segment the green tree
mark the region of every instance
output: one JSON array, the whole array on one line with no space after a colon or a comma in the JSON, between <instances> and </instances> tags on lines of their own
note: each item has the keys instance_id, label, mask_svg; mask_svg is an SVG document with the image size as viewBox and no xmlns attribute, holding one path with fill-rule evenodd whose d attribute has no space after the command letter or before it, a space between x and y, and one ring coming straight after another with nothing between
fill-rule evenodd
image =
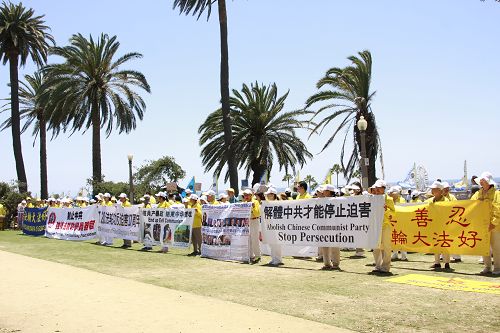
<instances>
[{"instance_id":1,"label":"green tree","mask_svg":"<svg viewBox=\"0 0 500 333\"><path fill-rule=\"evenodd\" d=\"M287 187L290 187L290 179L291 181L294 177L291 175L287 173L283 178L282 181L286 181L287 183Z\"/></svg>"},{"instance_id":2,"label":"green tree","mask_svg":"<svg viewBox=\"0 0 500 333\"><path fill-rule=\"evenodd\" d=\"M69 46L53 48L50 52L63 58L64 62L60 64L52 64L45 67L46 75L46 85L52 90L50 98L54 101L53 110L49 119L51 128L63 123L64 129L71 129L72 133L79 130L92 128L92 157L93 181L99 184L102 180L101 155L101 129L105 128L106 136L110 135L115 124L120 133L128 133L136 128L137 118L142 121L146 106L144 99L132 88L138 88L149 93L150 87L144 75L138 71L126 69L121 69L121 66L131 60L143 57L140 53L130 52L114 60L120 45L116 36L110 37L103 33L96 42L90 35L89 40L80 34L76 34L71 37Z\"/></svg>"},{"instance_id":3,"label":"green tree","mask_svg":"<svg viewBox=\"0 0 500 333\"><path fill-rule=\"evenodd\" d=\"M308 184L308 188L310 192L314 186L311 185L317 185L317 181L315 179L312 175L306 175L303 181L304 181Z\"/></svg>"},{"instance_id":4,"label":"green tree","mask_svg":"<svg viewBox=\"0 0 500 333\"><path fill-rule=\"evenodd\" d=\"M31 75L25 75L25 82L20 81L19 93L20 113L21 118L26 120L20 133L24 133L33 123L33 130L32 134L35 138L33 144L34 144L38 135L40 135L39 145L40 159L40 191L42 199L48 199L47 156L46 138L47 130L46 121L48 109L47 104L48 100L45 93L47 91L43 88L44 80L43 75L40 70ZM12 125L10 116L1 126L2 131Z\"/></svg>"},{"instance_id":5,"label":"green tree","mask_svg":"<svg viewBox=\"0 0 500 333\"><path fill-rule=\"evenodd\" d=\"M301 121L299 117L311 113L303 110L286 112L282 110L289 92L279 98L276 85L267 86L256 84L249 87L244 84L241 92L233 89L233 95L230 99L233 136L236 154L235 159L241 167L245 167L247 178L252 171L253 175L252 184L259 183L266 170L270 175L273 165L273 157L276 157L280 170L284 167L287 174L289 169L295 171L295 165L303 166L307 158L312 158L312 154L307 149L303 142L296 135L295 130L304 127L308 122ZM224 144L224 131L222 123L222 112L220 108L209 115L198 131L201 135L200 142L202 149L202 162L205 166L207 172L214 167L216 176L219 176L226 163L227 156ZM227 172L225 180L230 176Z\"/></svg>"},{"instance_id":6,"label":"green tree","mask_svg":"<svg viewBox=\"0 0 500 333\"><path fill-rule=\"evenodd\" d=\"M334 164L332 168L330 170L331 172L336 174L336 179L337 189L339 185L339 181L338 179L339 173L340 173L344 172L342 166L339 164Z\"/></svg>"},{"instance_id":7,"label":"green tree","mask_svg":"<svg viewBox=\"0 0 500 333\"><path fill-rule=\"evenodd\" d=\"M144 165L139 168L133 177L136 183L145 185L150 188L157 188L168 182L176 182L185 177L186 173L179 164L176 163L174 158L169 156L165 156L157 160L149 161Z\"/></svg>"},{"instance_id":8,"label":"green tree","mask_svg":"<svg viewBox=\"0 0 500 333\"><path fill-rule=\"evenodd\" d=\"M380 141L374 115L371 108L371 102L375 93L370 91L372 64L371 52L365 50L358 53L359 57L353 56L348 57L352 64L344 68L335 67L328 70L323 78L318 81L317 89L328 88L327 90L322 90L307 99L306 108L319 104L321 105L313 117L328 112L327 116L317 123L311 135L319 131L322 132L330 122L337 120L339 123L323 147L322 151L327 148L336 137L344 130L345 134L341 151L340 158L345 177L352 178L352 173L358 168L359 162L358 158L361 144L360 133L356 125L362 115L368 121L368 127L366 131L366 141L367 155L369 159L368 176L369 183L372 184L376 179L375 161L379 152L379 145ZM347 138L352 132L354 147L349 158L345 161L347 153L346 146Z\"/></svg>"},{"instance_id":9,"label":"green tree","mask_svg":"<svg viewBox=\"0 0 500 333\"><path fill-rule=\"evenodd\" d=\"M236 191L235 195L238 195L238 175L237 162L235 157L237 150L233 143L231 118L230 115L229 71L228 48L227 13L225 0L217 0L218 8L220 35L221 60L220 67L220 84L222 111L222 121L224 133L225 156L224 160L227 161L228 171L231 187ZM212 6L216 0L174 0L173 8L179 8L180 12L188 15L191 13L199 19L202 14L207 11L207 21L210 17Z\"/></svg>"},{"instance_id":10,"label":"green tree","mask_svg":"<svg viewBox=\"0 0 500 333\"><path fill-rule=\"evenodd\" d=\"M22 152L20 116L19 105L19 88L18 69L19 65L24 66L30 57L36 65L41 66L46 63L49 46L49 41L54 43L53 37L48 33L49 27L44 25L43 16L36 16L33 9L24 7L22 3L16 4L3 2L0 8L0 57L4 65L9 61L10 73L11 107L11 127L14 153L19 190L21 192L26 192L28 187Z\"/></svg>"}]
</instances>

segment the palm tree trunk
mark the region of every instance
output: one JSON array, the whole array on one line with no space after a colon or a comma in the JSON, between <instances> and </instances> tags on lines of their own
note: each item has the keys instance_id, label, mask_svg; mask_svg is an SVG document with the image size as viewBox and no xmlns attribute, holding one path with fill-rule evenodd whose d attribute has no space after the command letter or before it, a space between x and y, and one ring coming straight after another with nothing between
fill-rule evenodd
<instances>
[{"instance_id":1,"label":"palm tree trunk","mask_svg":"<svg viewBox=\"0 0 500 333\"><path fill-rule=\"evenodd\" d=\"M93 179L93 189L97 184L102 182L101 161L101 155L100 132L100 116L99 109L97 101L93 101L92 106L91 114L92 122L92 161Z\"/></svg>"},{"instance_id":2,"label":"palm tree trunk","mask_svg":"<svg viewBox=\"0 0 500 333\"><path fill-rule=\"evenodd\" d=\"M232 144L232 132L230 115L229 96L229 73L228 50L227 14L225 0L218 0L218 9L220 30L221 50L220 82L224 134L224 141L225 141L229 175L230 181L230 186L235 190L235 194L237 197L239 188L238 183L238 179L237 164L235 159L234 148Z\"/></svg>"},{"instance_id":3,"label":"palm tree trunk","mask_svg":"<svg viewBox=\"0 0 500 333\"><path fill-rule=\"evenodd\" d=\"M47 167L47 161L46 138L46 122L44 112L44 110L41 110L39 117L40 145L40 165L41 199L48 199L48 188Z\"/></svg>"},{"instance_id":4,"label":"palm tree trunk","mask_svg":"<svg viewBox=\"0 0 500 333\"><path fill-rule=\"evenodd\" d=\"M27 179L24 164L22 152L20 124L19 101L18 62L18 54L14 52L9 54L10 75L11 93L11 113L13 148L17 172L19 193L23 193L27 192Z\"/></svg>"},{"instance_id":5,"label":"palm tree trunk","mask_svg":"<svg viewBox=\"0 0 500 333\"><path fill-rule=\"evenodd\" d=\"M339 183L338 178L339 174L337 171L336 176L337 189L339 187Z\"/></svg>"}]
</instances>

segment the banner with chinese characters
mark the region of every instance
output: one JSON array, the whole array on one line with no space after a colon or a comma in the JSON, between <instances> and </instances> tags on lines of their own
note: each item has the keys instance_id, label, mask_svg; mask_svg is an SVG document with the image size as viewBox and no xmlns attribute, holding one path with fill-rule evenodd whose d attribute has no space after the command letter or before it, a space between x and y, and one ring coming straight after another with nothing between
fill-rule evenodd
<instances>
[{"instance_id":1,"label":"banner with chinese characters","mask_svg":"<svg viewBox=\"0 0 500 333\"><path fill-rule=\"evenodd\" d=\"M97 206L90 206L85 208L48 208L47 217L47 222L45 236L49 238L53 238L65 240L77 240L81 241L96 238L97 234L97 221L98 217Z\"/></svg>"},{"instance_id":2,"label":"banner with chinese characters","mask_svg":"<svg viewBox=\"0 0 500 333\"><path fill-rule=\"evenodd\" d=\"M384 212L385 201L384 196L363 195L335 198L324 198L289 201L262 201L261 210L262 223L261 228L263 239L263 243L272 244L330 247L365 248L376 248L379 242Z\"/></svg>"},{"instance_id":3,"label":"banner with chinese characters","mask_svg":"<svg viewBox=\"0 0 500 333\"><path fill-rule=\"evenodd\" d=\"M252 203L237 203L226 205L202 205L202 237L201 256L221 260L250 261L249 246L249 225L251 213Z\"/></svg>"},{"instance_id":4,"label":"banner with chinese characters","mask_svg":"<svg viewBox=\"0 0 500 333\"><path fill-rule=\"evenodd\" d=\"M415 252L428 253L437 253L475 255L488 255L490 248L490 234L488 230L490 212L487 204L481 201L462 200L456 201L442 202L403 206L396 206L396 213L390 216L392 228L391 238L393 249Z\"/></svg>"},{"instance_id":5,"label":"banner with chinese characters","mask_svg":"<svg viewBox=\"0 0 500 333\"><path fill-rule=\"evenodd\" d=\"M141 209L141 222L143 226L143 237L142 237L144 245L149 247L154 245L169 246L176 248L188 248L191 240L191 232L194 216L194 209L174 208L167 209L157 208L152 208L150 209Z\"/></svg>"},{"instance_id":6,"label":"banner with chinese characters","mask_svg":"<svg viewBox=\"0 0 500 333\"><path fill-rule=\"evenodd\" d=\"M24 234L34 236L43 236L45 233L46 224L47 216L47 208L24 208L23 215L22 230Z\"/></svg>"},{"instance_id":7,"label":"banner with chinese characters","mask_svg":"<svg viewBox=\"0 0 500 333\"><path fill-rule=\"evenodd\" d=\"M114 206L98 206L98 229L99 235L111 238L125 239L135 241L141 240L139 207L135 206L130 207Z\"/></svg>"}]
</instances>

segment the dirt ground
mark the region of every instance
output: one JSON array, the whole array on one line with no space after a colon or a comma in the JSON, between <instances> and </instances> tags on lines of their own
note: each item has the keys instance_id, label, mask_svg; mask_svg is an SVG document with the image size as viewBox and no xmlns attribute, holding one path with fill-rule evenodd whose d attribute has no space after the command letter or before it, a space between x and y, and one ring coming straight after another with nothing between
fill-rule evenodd
<instances>
[{"instance_id":1,"label":"dirt ground","mask_svg":"<svg viewBox=\"0 0 500 333\"><path fill-rule=\"evenodd\" d=\"M0 332L149 332L303 332L307 330L311 332L350 332L346 330L319 323L238 304L155 286L74 267L6 252L0 250L0 260L2 281L0 285Z\"/></svg>"}]
</instances>

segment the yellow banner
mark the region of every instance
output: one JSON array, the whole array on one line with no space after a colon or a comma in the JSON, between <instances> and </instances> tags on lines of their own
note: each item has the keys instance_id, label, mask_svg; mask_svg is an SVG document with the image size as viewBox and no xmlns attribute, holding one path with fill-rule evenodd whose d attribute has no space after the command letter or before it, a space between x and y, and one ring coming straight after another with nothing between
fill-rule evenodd
<instances>
[{"instance_id":1,"label":"yellow banner","mask_svg":"<svg viewBox=\"0 0 500 333\"><path fill-rule=\"evenodd\" d=\"M403 276L389 279L385 281L426 287L435 288L448 290L452 290L474 292L486 293L500 295L500 283L470 280L455 278L440 277L417 274L411 274Z\"/></svg>"},{"instance_id":2,"label":"yellow banner","mask_svg":"<svg viewBox=\"0 0 500 333\"><path fill-rule=\"evenodd\" d=\"M413 252L476 255L488 255L490 250L490 234L488 229L490 214L488 204L481 201L462 200L448 202L426 203L414 205L396 206L396 213L390 216L392 228L391 239L393 249Z\"/></svg>"}]
</instances>

